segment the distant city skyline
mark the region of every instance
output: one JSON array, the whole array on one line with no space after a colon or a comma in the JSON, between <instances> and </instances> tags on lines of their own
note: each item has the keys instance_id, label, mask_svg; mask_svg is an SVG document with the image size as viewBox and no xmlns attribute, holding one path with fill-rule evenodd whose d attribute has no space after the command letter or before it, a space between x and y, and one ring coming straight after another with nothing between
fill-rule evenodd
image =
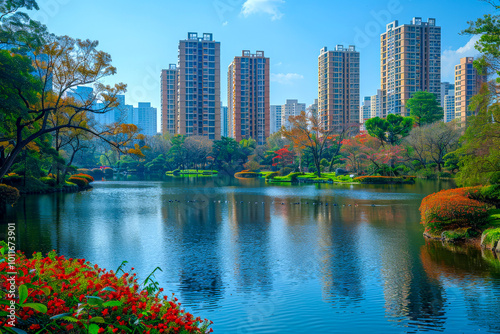
<instances>
[{"instance_id":1,"label":"distant city skyline","mask_svg":"<svg viewBox=\"0 0 500 334\"><path fill-rule=\"evenodd\" d=\"M40 11L31 11L30 16L46 24L50 32L60 35L100 40L99 48L111 54L118 73L107 79L106 83L124 82L128 84L127 101L135 105L139 102L149 101L160 110L160 72L177 60L178 43L189 31L208 32L213 33L214 39L221 42L221 67L226 68L237 54L245 49L264 50L271 61L271 105L283 105L287 99L297 99L309 105L317 98L317 56L322 46L355 45L360 52L360 97L371 96L380 88L380 36L384 31L387 23L397 20L407 24L413 17L436 18L442 28L442 81L454 82L454 67L461 58L478 56L473 46L477 38L458 33L467 27L467 21L474 20L494 10L488 3L472 0L448 1L428 1L392 0L381 2L362 0L355 3L327 1L301 2L296 1L250 0L245 1L221 0L214 1L190 0L189 15L181 15L188 10L184 2L149 2L146 7L130 0L122 0L117 7L115 3L90 0L83 2L55 0L51 2L39 1ZM221 92L227 92L227 83L224 76L221 80ZM91 25L80 17L93 18ZM224 105L228 103L223 95L221 100ZM331 12L336 12L333 21Z\"/></svg>"}]
</instances>

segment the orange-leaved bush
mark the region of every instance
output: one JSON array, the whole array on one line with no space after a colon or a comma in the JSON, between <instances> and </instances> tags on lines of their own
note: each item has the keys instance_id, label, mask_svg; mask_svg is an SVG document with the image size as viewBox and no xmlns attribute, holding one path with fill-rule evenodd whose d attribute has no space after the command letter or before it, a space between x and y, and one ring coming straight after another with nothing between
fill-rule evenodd
<instances>
[{"instance_id":1,"label":"orange-leaved bush","mask_svg":"<svg viewBox=\"0 0 500 334\"><path fill-rule=\"evenodd\" d=\"M16 284L19 290L15 297L16 311L15 328L32 333L113 333L204 333L211 332L209 321L197 318L181 309L176 298L159 295L164 289L144 289L139 286L135 273L124 273L120 276L91 264L84 259L65 258L52 251L44 257L39 253L35 253L33 258L29 259L21 252L15 254L15 265L17 273ZM12 271L6 255L0 256L0 282L0 313L8 312L11 297L7 295L10 288L9 278ZM0 320L0 328L11 327L8 317L2 316Z\"/></svg>"},{"instance_id":2,"label":"orange-leaved bush","mask_svg":"<svg viewBox=\"0 0 500 334\"><path fill-rule=\"evenodd\" d=\"M74 177L78 177L87 179L89 183L94 181L94 178L90 175L82 173L78 173L78 174L71 175Z\"/></svg>"},{"instance_id":3,"label":"orange-leaved bush","mask_svg":"<svg viewBox=\"0 0 500 334\"><path fill-rule=\"evenodd\" d=\"M69 178L68 181L73 183L77 185L80 188L84 188L88 186L89 182L86 178L79 177L73 176Z\"/></svg>"},{"instance_id":4,"label":"orange-leaved bush","mask_svg":"<svg viewBox=\"0 0 500 334\"><path fill-rule=\"evenodd\" d=\"M431 229L440 230L444 228L479 227L487 222L488 212L490 206L486 203L469 198L468 194L472 192L478 191L480 187L469 187L467 188L460 188L445 190L432 194L424 198L421 204L420 208L422 224L426 225L426 230Z\"/></svg>"}]
</instances>

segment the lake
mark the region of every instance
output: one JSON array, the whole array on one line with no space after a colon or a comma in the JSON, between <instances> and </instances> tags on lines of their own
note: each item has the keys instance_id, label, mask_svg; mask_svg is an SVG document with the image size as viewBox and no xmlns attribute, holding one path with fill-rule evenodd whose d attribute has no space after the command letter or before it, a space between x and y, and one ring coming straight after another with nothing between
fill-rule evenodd
<instances>
[{"instance_id":1,"label":"lake","mask_svg":"<svg viewBox=\"0 0 500 334\"><path fill-rule=\"evenodd\" d=\"M154 275L167 293L175 293L184 308L198 316L212 320L215 333L336 333L358 332L389 333L432 331L451 333L489 332L500 333L500 262L491 252L459 245L447 245L425 239L418 209L422 198L429 194L453 186L449 181L417 181L416 185L266 185L262 179L244 180L222 178L173 178L155 181L133 180L95 182L92 190L74 194L29 195L22 198L14 208L9 208L0 225L0 236L5 236L8 222L17 221L18 248L27 253L56 249L62 256L83 258L109 270L115 270L124 260L128 261L126 269L133 267L142 281L157 267L163 269Z\"/></svg>"}]
</instances>

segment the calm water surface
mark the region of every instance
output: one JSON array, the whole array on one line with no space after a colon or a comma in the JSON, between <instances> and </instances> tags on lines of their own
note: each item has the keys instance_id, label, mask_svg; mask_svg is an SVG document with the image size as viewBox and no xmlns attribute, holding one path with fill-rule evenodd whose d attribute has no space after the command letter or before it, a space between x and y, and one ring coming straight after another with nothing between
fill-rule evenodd
<instances>
[{"instance_id":1,"label":"calm water surface","mask_svg":"<svg viewBox=\"0 0 500 334\"><path fill-rule=\"evenodd\" d=\"M390 333L436 331L449 333L500 332L500 263L491 253L468 247L444 245L423 239L418 208L424 195L453 186L446 182L419 181L414 185L388 186L336 185L266 186L262 180L245 181L205 178L187 178L158 181L119 181L95 182L93 190L76 194L56 194L25 197L1 219L0 237L4 236L7 222L16 221L20 249L26 252L55 250L66 256L84 258L109 270L114 270L126 259L143 280L157 265L163 270L155 276L167 292L174 292L188 311L214 321L215 333L344 333L357 332Z\"/></svg>"}]
</instances>

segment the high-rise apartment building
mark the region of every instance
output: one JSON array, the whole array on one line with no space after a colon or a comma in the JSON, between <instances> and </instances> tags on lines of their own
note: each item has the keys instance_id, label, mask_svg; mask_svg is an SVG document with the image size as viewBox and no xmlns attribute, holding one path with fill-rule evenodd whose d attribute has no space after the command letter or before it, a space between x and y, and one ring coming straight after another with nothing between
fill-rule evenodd
<instances>
[{"instance_id":1,"label":"high-rise apartment building","mask_svg":"<svg viewBox=\"0 0 500 334\"><path fill-rule=\"evenodd\" d=\"M363 100L363 102L360 107L360 118L359 122L362 124L364 124L365 120L370 119L371 117L371 96L365 96Z\"/></svg>"},{"instance_id":2,"label":"high-rise apartment building","mask_svg":"<svg viewBox=\"0 0 500 334\"><path fill-rule=\"evenodd\" d=\"M151 107L151 103L147 102L139 102L137 108L134 108L133 121L134 124L137 125L141 133L148 136L153 136L157 134L157 108Z\"/></svg>"},{"instance_id":3,"label":"high-rise apartment building","mask_svg":"<svg viewBox=\"0 0 500 334\"><path fill-rule=\"evenodd\" d=\"M177 96L176 133L190 136L192 135L205 136L209 139L216 140L221 138L220 119L220 42L214 42L212 33L204 33L202 37L190 32L187 39L179 41Z\"/></svg>"},{"instance_id":4,"label":"high-rise apartment building","mask_svg":"<svg viewBox=\"0 0 500 334\"><path fill-rule=\"evenodd\" d=\"M281 128L281 112L282 106L280 105L271 105L270 108L270 133L274 133L279 131Z\"/></svg>"},{"instance_id":5,"label":"high-rise apartment building","mask_svg":"<svg viewBox=\"0 0 500 334\"><path fill-rule=\"evenodd\" d=\"M163 69L161 73L161 130L162 134L169 134L173 135L176 134L176 123L177 101L178 68L176 64L170 64L168 69Z\"/></svg>"},{"instance_id":6,"label":"high-rise apartment building","mask_svg":"<svg viewBox=\"0 0 500 334\"><path fill-rule=\"evenodd\" d=\"M381 117L382 117L382 113L381 109L382 105L382 92L379 88L376 95L371 96L371 114L370 118Z\"/></svg>"},{"instance_id":7,"label":"high-rise apartment building","mask_svg":"<svg viewBox=\"0 0 500 334\"><path fill-rule=\"evenodd\" d=\"M416 91L427 91L435 94L437 99L440 99L441 76L441 27L436 26L436 19L430 18L424 23L421 18L415 16L409 24L398 25L398 20L387 24L385 33L381 34L381 79L382 101L382 116L385 117L391 113L408 116L409 112L405 107L406 102Z\"/></svg>"},{"instance_id":8,"label":"high-rise apartment building","mask_svg":"<svg viewBox=\"0 0 500 334\"><path fill-rule=\"evenodd\" d=\"M455 89L451 89L446 92L447 93L444 97L443 105L444 117L444 122L450 122L455 119Z\"/></svg>"},{"instance_id":9,"label":"high-rise apartment building","mask_svg":"<svg viewBox=\"0 0 500 334\"><path fill-rule=\"evenodd\" d=\"M454 90L454 84L452 84L448 82L443 82L441 83L440 94L440 105L444 110L445 106L445 96L448 95L448 94L450 90Z\"/></svg>"},{"instance_id":10,"label":"high-rise apartment building","mask_svg":"<svg viewBox=\"0 0 500 334\"><path fill-rule=\"evenodd\" d=\"M227 106L223 106L221 102L221 137L228 137L228 118L229 120L228 113L228 108Z\"/></svg>"},{"instance_id":11,"label":"high-rise apartment building","mask_svg":"<svg viewBox=\"0 0 500 334\"><path fill-rule=\"evenodd\" d=\"M281 106L281 126L286 126L284 127L288 129L290 128L289 117L292 116L299 116L302 111L306 112L306 104L304 103L299 103L297 99L287 99L285 104Z\"/></svg>"},{"instance_id":12,"label":"high-rise apartment building","mask_svg":"<svg viewBox=\"0 0 500 334\"><path fill-rule=\"evenodd\" d=\"M459 123L461 127L466 126L467 121L467 117L477 114L477 110L471 111L469 107L471 97L479 93L481 85L487 81L487 76L478 74L473 65L474 57L465 57L460 59L460 64L455 65L455 118L459 118Z\"/></svg>"},{"instance_id":13,"label":"high-rise apartment building","mask_svg":"<svg viewBox=\"0 0 500 334\"><path fill-rule=\"evenodd\" d=\"M259 145L264 144L270 132L270 59L264 56L264 51L257 51L254 55L247 50L243 50L241 56L236 56L228 68L228 102L228 107L232 108L228 112L229 118L228 123L231 123L232 136L236 141L252 138L257 141Z\"/></svg>"},{"instance_id":14,"label":"high-rise apartment building","mask_svg":"<svg viewBox=\"0 0 500 334\"><path fill-rule=\"evenodd\" d=\"M359 90L360 86L360 56L353 45L345 48L341 45L337 45L333 51L328 51L326 47L322 48L318 60L318 110L324 129L330 131L340 131L347 126L351 124L357 124L360 120L359 110L360 100Z\"/></svg>"}]
</instances>

